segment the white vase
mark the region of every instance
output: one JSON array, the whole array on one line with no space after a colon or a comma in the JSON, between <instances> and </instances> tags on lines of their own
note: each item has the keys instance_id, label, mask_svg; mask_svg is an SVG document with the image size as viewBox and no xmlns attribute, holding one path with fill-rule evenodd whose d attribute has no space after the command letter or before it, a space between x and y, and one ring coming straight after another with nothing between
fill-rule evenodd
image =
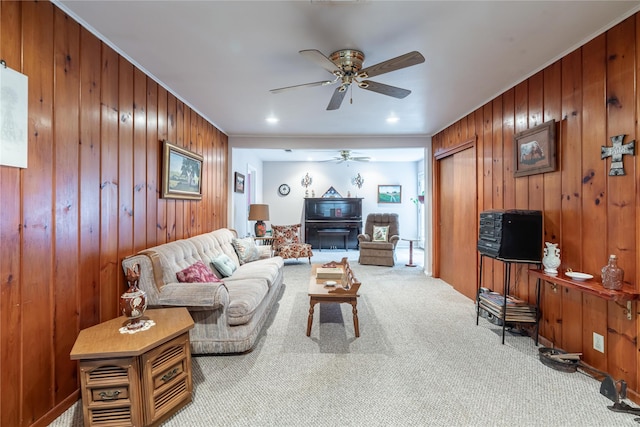
<instances>
[{"instance_id":1,"label":"white vase","mask_svg":"<svg viewBox=\"0 0 640 427\"><path fill-rule=\"evenodd\" d=\"M544 268L545 273L554 275L558 274L557 268L560 266L561 262L559 255L560 255L560 251L556 243L545 242L544 256L542 260L542 264L544 265L545 269Z\"/></svg>"}]
</instances>

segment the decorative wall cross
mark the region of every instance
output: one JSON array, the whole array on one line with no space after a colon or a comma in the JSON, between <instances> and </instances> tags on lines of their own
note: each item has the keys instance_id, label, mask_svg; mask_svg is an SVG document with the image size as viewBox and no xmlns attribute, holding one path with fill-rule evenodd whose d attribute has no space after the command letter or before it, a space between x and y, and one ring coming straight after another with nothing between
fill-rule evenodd
<instances>
[{"instance_id":1,"label":"decorative wall cross","mask_svg":"<svg viewBox=\"0 0 640 427\"><path fill-rule=\"evenodd\" d=\"M609 174L609 176L625 175L626 174L623 167L623 155L628 154L634 155L635 144L635 140L632 141L625 145L622 144L626 134L611 137L612 145L611 147L601 146L601 160L611 156L611 164Z\"/></svg>"}]
</instances>

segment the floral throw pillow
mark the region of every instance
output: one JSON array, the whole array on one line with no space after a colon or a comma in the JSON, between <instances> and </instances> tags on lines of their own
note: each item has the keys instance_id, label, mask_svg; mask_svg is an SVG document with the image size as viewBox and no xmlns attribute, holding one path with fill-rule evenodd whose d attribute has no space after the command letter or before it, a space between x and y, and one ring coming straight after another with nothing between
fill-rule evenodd
<instances>
[{"instance_id":1,"label":"floral throw pillow","mask_svg":"<svg viewBox=\"0 0 640 427\"><path fill-rule=\"evenodd\" d=\"M242 265L248 262L255 261L260 259L260 253L252 237L248 238L238 239L232 239L232 244L238 256L240 264Z\"/></svg>"},{"instance_id":2,"label":"floral throw pillow","mask_svg":"<svg viewBox=\"0 0 640 427\"><path fill-rule=\"evenodd\" d=\"M373 234L372 241L383 242L387 242L388 238L389 226L375 226L374 224L373 230Z\"/></svg>"},{"instance_id":3,"label":"floral throw pillow","mask_svg":"<svg viewBox=\"0 0 640 427\"><path fill-rule=\"evenodd\" d=\"M178 282L185 283L204 283L221 282L206 265L201 261L197 261L196 263L177 273L176 274Z\"/></svg>"},{"instance_id":4,"label":"floral throw pillow","mask_svg":"<svg viewBox=\"0 0 640 427\"><path fill-rule=\"evenodd\" d=\"M283 226L273 225L272 223L273 239L273 244L274 250L294 243L299 243L299 231L301 224Z\"/></svg>"}]
</instances>

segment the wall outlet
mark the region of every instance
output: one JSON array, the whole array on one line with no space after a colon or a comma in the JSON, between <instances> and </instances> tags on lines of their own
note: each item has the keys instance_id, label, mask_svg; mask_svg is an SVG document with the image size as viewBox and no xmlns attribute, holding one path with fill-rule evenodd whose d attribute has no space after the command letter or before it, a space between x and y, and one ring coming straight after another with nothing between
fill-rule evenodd
<instances>
[{"instance_id":1,"label":"wall outlet","mask_svg":"<svg viewBox=\"0 0 640 427\"><path fill-rule=\"evenodd\" d=\"M594 332L593 333L593 348L598 351L602 353L604 353L605 352L604 337L601 335Z\"/></svg>"}]
</instances>

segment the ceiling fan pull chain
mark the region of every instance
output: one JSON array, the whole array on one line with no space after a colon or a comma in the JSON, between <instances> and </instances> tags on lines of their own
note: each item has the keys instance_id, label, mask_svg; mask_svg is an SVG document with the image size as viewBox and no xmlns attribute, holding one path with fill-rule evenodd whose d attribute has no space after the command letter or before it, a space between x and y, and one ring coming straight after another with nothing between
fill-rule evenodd
<instances>
[{"instance_id":1,"label":"ceiling fan pull chain","mask_svg":"<svg viewBox=\"0 0 640 427\"><path fill-rule=\"evenodd\" d=\"M353 97L352 99L353 91L353 85L350 85L350 104L354 103L353 102Z\"/></svg>"}]
</instances>

